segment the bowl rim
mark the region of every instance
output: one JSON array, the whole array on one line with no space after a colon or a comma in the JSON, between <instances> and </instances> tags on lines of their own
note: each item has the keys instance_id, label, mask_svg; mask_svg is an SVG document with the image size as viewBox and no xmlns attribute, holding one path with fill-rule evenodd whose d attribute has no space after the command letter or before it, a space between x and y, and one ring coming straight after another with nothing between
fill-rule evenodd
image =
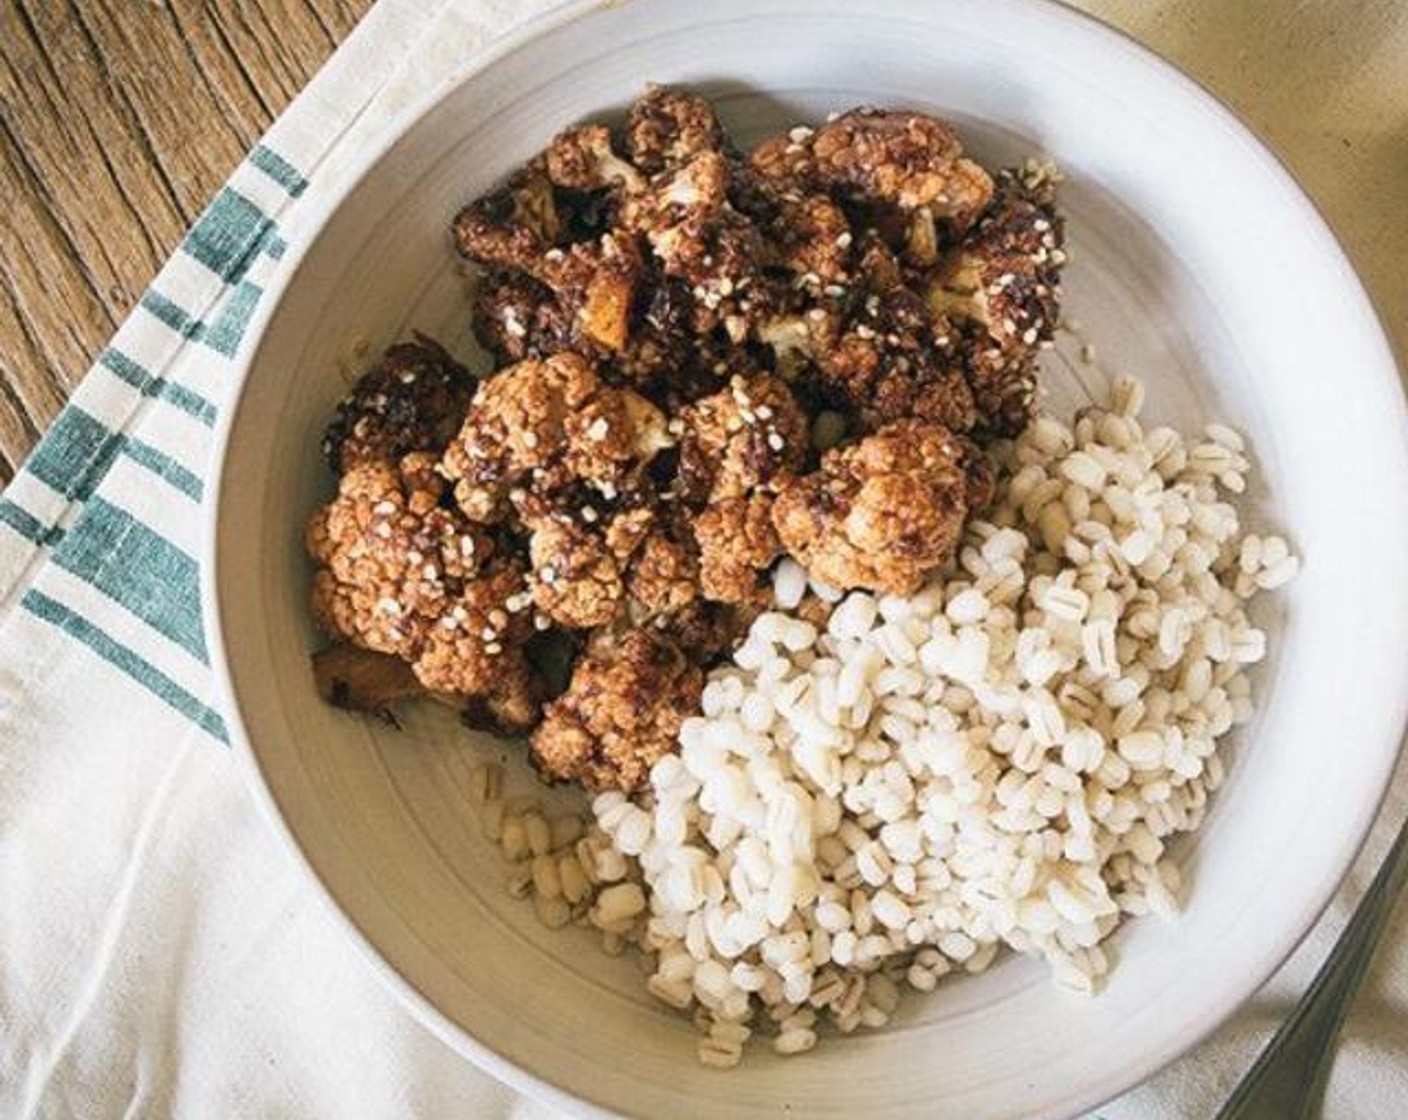
<instances>
[{"instance_id":1,"label":"bowl rim","mask_svg":"<svg viewBox=\"0 0 1408 1120\"><path fill-rule=\"evenodd\" d=\"M273 795L247 731L233 681L220 608L222 571L219 561L225 472L230 442L250 374L261 357L267 333L285 294L303 271L312 247L363 180L427 115L464 85L542 36L605 9L646 5L656 0L566 0L522 21L478 50L451 73L399 109L380 135L350 162L340 183L327 191L319 216L290 247L289 258L271 281L248 328L244 348L232 364L230 389L213 434L208 492L214 495L203 514L201 607L215 693L245 785L317 899L386 987L442 1042L508 1087L573 1115L611 1120L625 1115L522 1068L451 1019L381 954L317 873ZM1305 236L1317 240L1322 257L1339 265L1350 287L1342 294L1346 310L1361 319L1365 344L1381 353L1377 369L1363 373L1387 381L1383 394L1395 403L1408 447L1408 398L1391 336L1384 328L1384 318L1330 222L1275 149L1222 98L1149 46L1101 18L1057 0L1005 0L1008 4L1079 24L1112 51L1118 51L1175 86L1186 99L1199 103L1244 143L1250 156L1306 218ZM1093 1076L1064 1100L1054 1100L1035 1116L1056 1120L1077 1116L1134 1088L1209 1038L1284 965L1318 923L1362 851L1386 799L1399 756L1408 748L1408 695L1400 697L1392 750L1383 752L1377 796L1360 807L1341 867L1318 885L1312 900L1255 970L1205 1003L1196 1027L1179 1039ZM758 18L769 15L768 4L756 5Z\"/></svg>"}]
</instances>

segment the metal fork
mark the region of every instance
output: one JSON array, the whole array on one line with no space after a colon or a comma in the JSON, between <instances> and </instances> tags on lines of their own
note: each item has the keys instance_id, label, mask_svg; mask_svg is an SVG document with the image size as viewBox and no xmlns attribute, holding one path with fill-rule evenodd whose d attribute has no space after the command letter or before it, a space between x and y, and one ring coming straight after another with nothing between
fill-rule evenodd
<instances>
[{"instance_id":1,"label":"metal fork","mask_svg":"<svg viewBox=\"0 0 1408 1120\"><path fill-rule=\"evenodd\" d=\"M1303 998L1218 1113L1216 1120L1309 1120L1320 1115L1323 1097L1335 1054L1335 1040L1370 963L1393 907L1408 878L1408 826L1406 822L1363 900Z\"/></svg>"}]
</instances>

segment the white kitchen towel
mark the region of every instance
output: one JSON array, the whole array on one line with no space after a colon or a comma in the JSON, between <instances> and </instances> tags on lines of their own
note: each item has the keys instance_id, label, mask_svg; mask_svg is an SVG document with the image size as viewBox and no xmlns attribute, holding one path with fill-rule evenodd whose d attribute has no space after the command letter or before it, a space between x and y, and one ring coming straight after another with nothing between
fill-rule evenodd
<instances>
[{"instance_id":1,"label":"white kitchen towel","mask_svg":"<svg viewBox=\"0 0 1408 1120\"><path fill-rule=\"evenodd\" d=\"M378 983L275 840L237 774L211 684L199 611L197 554L211 427L228 393L245 326L290 246L322 214L339 169L428 90L449 79L488 38L552 5L539 0L382 0L211 203L0 501L0 1115L7 1117L534 1117L554 1114L505 1090L433 1038ZM1230 1089L1323 958L1408 806L1408 773L1401 772L1383 819L1359 865L1309 940L1262 994L1217 1036L1131 1094L1098 1110L1106 1120L1206 1116ZM1408 1113L1408 923L1402 913L1349 1025L1331 1089L1331 1117L1392 1118Z\"/></svg>"}]
</instances>

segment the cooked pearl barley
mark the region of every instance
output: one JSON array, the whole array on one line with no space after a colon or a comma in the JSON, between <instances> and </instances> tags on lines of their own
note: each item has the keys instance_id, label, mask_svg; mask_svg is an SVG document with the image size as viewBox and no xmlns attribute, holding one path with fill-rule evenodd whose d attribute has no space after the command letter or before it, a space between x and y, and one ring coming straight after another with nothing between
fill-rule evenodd
<instances>
[{"instance_id":1,"label":"cooked pearl barley","mask_svg":"<svg viewBox=\"0 0 1408 1120\"><path fill-rule=\"evenodd\" d=\"M522 806L509 813L486 789L485 830L519 866L510 883L550 926L578 917L601 928L606 952L641 946L651 994L694 1017L703 1032L699 1060L722 1069L738 1064L749 1036L765 1028L777 1053L798 1054L815 1046L819 1018L843 1032L884 1025L897 1008L900 987L929 992L947 972L985 970L1003 946L1045 958L1056 983L1090 993L1110 967L1099 945L1125 915L1176 916L1180 878L1164 847L1171 835L1196 828L1224 774L1217 738L1252 714L1246 667L1266 656L1266 634L1247 618L1246 600L1293 577L1300 563L1280 536L1243 536L1225 492L1241 493L1249 465L1240 436L1217 424L1191 445L1169 428L1141 428L1142 385L1123 376L1113 385L1111 411L1087 410L1073 430L1043 417L1014 442L995 446L1002 483L992 509L968 526L955 567L909 598L838 592L785 559L773 576L777 610L760 615L730 664L712 672L698 717L684 722L680 753L655 763L647 794L597 796L586 833ZM809 589L830 609L824 622L791 617Z\"/></svg>"}]
</instances>

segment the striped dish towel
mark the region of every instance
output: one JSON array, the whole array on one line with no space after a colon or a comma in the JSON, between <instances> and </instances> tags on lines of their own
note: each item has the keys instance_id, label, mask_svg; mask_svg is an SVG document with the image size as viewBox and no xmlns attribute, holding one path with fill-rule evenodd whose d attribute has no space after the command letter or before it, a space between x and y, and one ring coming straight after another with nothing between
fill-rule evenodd
<instances>
[{"instance_id":1,"label":"striped dish towel","mask_svg":"<svg viewBox=\"0 0 1408 1120\"><path fill-rule=\"evenodd\" d=\"M346 162L422 94L449 78L490 35L551 5L543 0L381 0L321 74L251 153L204 212L0 501L0 1086L0 1115L20 1117L413 1116L549 1116L451 1054L384 992L302 885L244 792L214 699L200 614L198 561L210 440L252 315L292 245L318 220ZM1365 863L1302 951L1253 1006L1196 1053L1100 1113L1109 1120L1207 1114L1236 1079L1327 948L1369 874ZM1332 1090L1337 1116L1389 1116L1408 1096L1408 1040L1401 1036L1408 935L1400 923L1393 954L1354 1021Z\"/></svg>"}]
</instances>

